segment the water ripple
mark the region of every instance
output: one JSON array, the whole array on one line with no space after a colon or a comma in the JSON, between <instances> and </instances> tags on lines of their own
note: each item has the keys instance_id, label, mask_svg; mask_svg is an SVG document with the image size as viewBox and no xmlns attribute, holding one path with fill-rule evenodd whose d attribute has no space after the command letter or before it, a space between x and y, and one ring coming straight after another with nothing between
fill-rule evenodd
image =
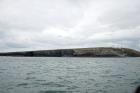
<instances>
[{"instance_id":1,"label":"water ripple","mask_svg":"<svg viewBox=\"0 0 140 93\"><path fill-rule=\"evenodd\" d=\"M26 86L30 84L27 83L21 83L16 85L18 86L16 87Z\"/></svg>"},{"instance_id":2,"label":"water ripple","mask_svg":"<svg viewBox=\"0 0 140 93\"><path fill-rule=\"evenodd\" d=\"M41 83L40 85L52 87L66 87L64 85L53 82L49 82L47 83Z\"/></svg>"},{"instance_id":3,"label":"water ripple","mask_svg":"<svg viewBox=\"0 0 140 93\"><path fill-rule=\"evenodd\" d=\"M51 90L47 90L45 91L41 91L37 93L71 93L73 92L67 91L57 91Z\"/></svg>"}]
</instances>

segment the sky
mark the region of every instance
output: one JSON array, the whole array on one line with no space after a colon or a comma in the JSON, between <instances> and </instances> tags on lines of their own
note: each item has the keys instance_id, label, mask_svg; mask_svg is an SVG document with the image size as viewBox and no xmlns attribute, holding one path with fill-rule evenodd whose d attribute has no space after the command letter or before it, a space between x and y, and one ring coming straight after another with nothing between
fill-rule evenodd
<instances>
[{"instance_id":1,"label":"sky","mask_svg":"<svg viewBox=\"0 0 140 93\"><path fill-rule=\"evenodd\" d=\"M39 50L55 49L68 48L73 48L94 47L123 47L135 49L140 51L140 0L0 0L0 52L18 51Z\"/></svg>"}]
</instances>

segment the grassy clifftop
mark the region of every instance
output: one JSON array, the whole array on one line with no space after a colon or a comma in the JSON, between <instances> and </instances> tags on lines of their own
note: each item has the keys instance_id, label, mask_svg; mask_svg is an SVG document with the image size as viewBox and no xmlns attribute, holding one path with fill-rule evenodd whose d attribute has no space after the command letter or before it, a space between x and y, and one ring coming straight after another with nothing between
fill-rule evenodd
<instances>
[{"instance_id":1,"label":"grassy clifftop","mask_svg":"<svg viewBox=\"0 0 140 93\"><path fill-rule=\"evenodd\" d=\"M64 56L71 57L140 57L140 52L132 49L124 48L119 48L103 47L100 47L96 48L82 48L68 49L64 49L50 50L46 50L34 51L30 51L16 52L0 53L0 56L23 56L38 57L42 56L43 57L66 57Z\"/></svg>"},{"instance_id":2,"label":"grassy clifftop","mask_svg":"<svg viewBox=\"0 0 140 93\"><path fill-rule=\"evenodd\" d=\"M101 56L106 57L123 57L127 56L134 57L139 57L140 56L140 52L138 51L126 48L112 48L108 47L110 48L101 47L99 48L90 48L78 49L74 49L76 55L79 56L93 56L97 57L95 56L100 57L100 56L103 57Z\"/></svg>"}]
</instances>

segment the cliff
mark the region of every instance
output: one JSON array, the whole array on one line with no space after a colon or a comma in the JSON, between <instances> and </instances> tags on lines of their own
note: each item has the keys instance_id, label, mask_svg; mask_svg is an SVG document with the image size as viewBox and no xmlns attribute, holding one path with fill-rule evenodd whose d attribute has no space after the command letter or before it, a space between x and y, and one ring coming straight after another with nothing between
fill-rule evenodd
<instances>
[{"instance_id":1,"label":"cliff","mask_svg":"<svg viewBox=\"0 0 140 93\"><path fill-rule=\"evenodd\" d=\"M48 50L32 51L28 51L18 52L14 52L0 53L0 56L22 56L37 57L140 57L140 52L132 49L124 48L118 48L104 47L101 47L97 48L83 48L67 49L62 49L52 50Z\"/></svg>"}]
</instances>

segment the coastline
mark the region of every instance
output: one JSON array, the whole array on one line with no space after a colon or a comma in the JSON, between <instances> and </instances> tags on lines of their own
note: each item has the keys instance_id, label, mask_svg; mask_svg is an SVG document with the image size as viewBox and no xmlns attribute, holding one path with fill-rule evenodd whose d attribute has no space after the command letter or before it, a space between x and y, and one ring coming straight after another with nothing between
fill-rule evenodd
<instances>
[{"instance_id":1,"label":"coastline","mask_svg":"<svg viewBox=\"0 0 140 93\"><path fill-rule=\"evenodd\" d=\"M95 48L80 48L68 49L64 49L48 50L43 50L29 51L13 52L0 53L0 56L10 56L15 57L13 56L18 57L140 57L140 52L132 49L126 48L120 48L104 47L99 47Z\"/></svg>"}]
</instances>

